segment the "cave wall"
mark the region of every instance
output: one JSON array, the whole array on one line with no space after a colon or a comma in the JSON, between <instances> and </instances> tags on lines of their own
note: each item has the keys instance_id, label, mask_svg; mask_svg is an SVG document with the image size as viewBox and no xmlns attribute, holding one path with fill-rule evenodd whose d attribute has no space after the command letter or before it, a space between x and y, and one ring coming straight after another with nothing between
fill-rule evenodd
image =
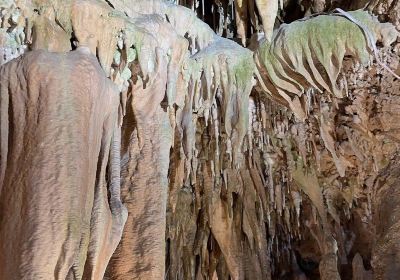
<instances>
[{"instance_id":1,"label":"cave wall","mask_svg":"<svg viewBox=\"0 0 400 280\"><path fill-rule=\"evenodd\" d=\"M0 259L0 279L60 278L65 279L102 279L135 279L392 279L398 270L397 222L396 163L399 141L397 115L399 103L400 45L395 27L399 28L398 1L358 1L179 1L185 8L166 1L122 0L37 1L0 1L1 21L0 35L1 93L1 134L0 243L5 252ZM10 121L10 106L19 106L23 101L7 103L4 95L19 98L37 86L39 95L56 97L57 118L44 118L43 126L55 133L62 143L58 146L48 143L40 150L24 151L15 159L4 152L35 144L20 144L5 131L9 124L23 137L41 139L41 134L31 136L20 122ZM106 134L94 153L83 162L80 148L73 153L64 147L94 143L84 137L86 128L98 136ZM302 17L340 7L346 10L365 7L390 24L383 24L366 12L338 13L294 21ZM101 102L93 75L120 93L119 100ZM106 119L108 107L113 107L113 125L82 123L86 112ZM92 66L68 62L68 72L61 61L80 52L90 57ZM87 209L70 223L59 218L54 212L66 214L76 209ZM70 115L60 115L63 102L66 108L88 108ZM38 242L54 242L53 251L28 239L38 233ZM62 174L63 169L76 170L75 162L81 162L80 174ZM36 174L44 171L54 177L52 185ZM12 77L19 71L35 76L34 81L25 82L26 76ZM26 155L49 156L38 165ZM35 74L35 64L47 65L47 73ZM28 108L41 108L28 93ZM82 102L80 92L94 96L92 101ZM98 69L88 78L82 78L90 66ZM60 202L81 199L82 205L60 204ZM65 168L54 163L54 157L71 165ZM44 62L29 61L39 51ZM13 70L19 60L28 70ZM56 197L42 185L60 190ZM54 263L43 265L45 252ZM37 128L37 124L28 116L28 127ZM27 212L18 220L13 219L21 209ZM70 90L66 92L56 87L65 83ZM24 117L29 110L22 107L17 110ZM82 132L76 132L76 123L82 124ZM61 150L68 159L56 155ZM265 30L267 37L257 41ZM68 181L83 178L89 182ZM43 98L45 107L53 108ZM53 219L61 231L52 226Z\"/></svg>"}]
</instances>

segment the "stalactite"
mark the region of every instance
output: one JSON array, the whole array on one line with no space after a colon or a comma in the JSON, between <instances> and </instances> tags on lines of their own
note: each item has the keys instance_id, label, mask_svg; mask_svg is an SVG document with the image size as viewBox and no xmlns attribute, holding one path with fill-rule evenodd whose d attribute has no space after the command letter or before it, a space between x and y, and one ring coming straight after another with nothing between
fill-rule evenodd
<instances>
[{"instance_id":1,"label":"stalactite","mask_svg":"<svg viewBox=\"0 0 400 280\"><path fill-rule=\"evenodd\" d=\"M298 118L305 119L305 109L300 100L301 96L311 87L321 92L324 90L331 93L336 97L340 98L346 95L345 82L342 78L338 86L344 55L349 54L364 65L368 64L370 60L370 55L368 51L369 39L360 27L342 16L327 16L323 15L303 21L295 22L291 24L282 26L275 34L271 44L267 41L262 42L257 54L258 67L266 74L263 79L267 86L266 90L295 112ZM368 27L376 40L380 39L387 46L396 40L397 36L393 26L381 25L373 16L361 11L351 12L351 15ZM324 32L329 32L330 36L322 36Z\"/></svg>"},{"instance_id":2,"label":"stalactite","mask_svg":"<svg viewBox=\"0 0 400 280\"><path fill-rule=\"evenodd\" d=\"M374 63L372 44L357 24L340 15L322 15L282 25L272 33L279 6L283 10L288 1L213 1L219 34L199 18L203 16L206 1L116 0L72 0L66 1L1 2L0 65L30 50L40 49L67 53L76 47L92 57L96 56L106 75L120 91L119 113L115 117L113 161L118 161L119 126L121 126L121 199L129 213L122 238L107 268L106 279L274 279L278 277L311 277L318 275L323 279L340 279L338 266L352 261L348 259L358 253L353 262L354 270L360 275L362 261L368 262L370 257L364 247L373 247L366 235L371 232L372 210L382 203L373 199L374 180L391 161L387 158L398 149L398 125L391 115L397 111L399 83L381 64ZM113 208L106 217L112 220L115 209L122 217L112 222L96 223L101 215L92 209L93 230L108 229L114 239L93 235L92 247L107 239L112 244L104 254L101 265L96 264L100 250L87 254L87 277L100 278L121 234L118 230L125 218L118 197L118 188L111 188L109 199L103 187L95 193ZM379 53L384 64L398 74L398 56L397 33L392 25L379 23L376 18L363 11L354 11L349 14L368 27L378 42L384 43ZM266 35L260 42L254 37L248 49L220 35L232 36L230 22L235 24L243 46L248 43L250 24L253 33L263 29ZM1 187L6 176L3 149L8 149L8 141L3 140L5 113L2 109L1 162ZM118 186L118 168L114 165L108 178ZM327 10L326 1L313 1L313 9ZM376 271L384 271L387 263L372 263ZM378 244L373 254L383 254L387 248ZM104 175L108 151L102 157ZM81 261L77 269L79 277L83 273ZM257 27L259 15L263 28ZM6 207L0 198L0 207ZM353 220L359 227L350 225ZM189 6L178 6L172 2Z\"/></svg>"}]
</instances>

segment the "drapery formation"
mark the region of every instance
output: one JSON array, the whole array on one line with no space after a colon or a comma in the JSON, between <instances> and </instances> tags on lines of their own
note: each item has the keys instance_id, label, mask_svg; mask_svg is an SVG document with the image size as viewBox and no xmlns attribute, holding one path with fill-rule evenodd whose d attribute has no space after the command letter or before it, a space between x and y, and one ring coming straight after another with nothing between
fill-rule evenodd
<instances>
[{"instance_id":1,"label":"drapery formation","mask_svg":"<svg viewBox=\"0 0 400 280\"><path fill-rule=\"evenodd\" d=\"M119 98L116 88L104 75L95 57L87 49L82 48L66 54L54 54L43 51L32 51L1 68L1 133L0 246L2 253L0 257L0 274L2 279L74 279L79 278L101 279L107 264L120 240L127 213L119 198L120 184L107 183L106 178L119 177L119 170L115 171L109 154L118 153L120 144L110 145L119 128L117 122Z\"/></svg>"},{"instance_id":2,"label":"drapery formation","mask_svg":"<svg viewBox=\"0 0 400 280\"><path fill-rule=\"evenodd\" d=\"M105 279L270 279L279 276L336 279L353 269L353 277L370 274L370 264L380 280L398 268L386 258L390 236L395 230L396 221L385 221L387 193L394 183L383 186L377 183L398 149L397 124L393 116L398 105L399 82L380 65L374 63L373 46L381 44L380 60L398 74L399 60L398 33L393 25L381 23L366 11L349 12L350 16L367 28L368 32L344 15L322 15L280 26L273 32L280 1L204 1L224 7L224 21L228 20L226 7L232 7L237 35L242 45L218 35L229 36L227 27L210 26L203 22L195 1L182 3L196 11L162 0L87 0L51 1L1 1L0 63L10 62L1 67L1 133L0 244L6 253L0 261L9 264L0 267L0 279L58 276L63 279L100 279L105 272ZM264 40L250 40L248 17L254 30L265 31ZM332 4L314 0L309 10L321 12ZM54 250L49 251L42 245L47 239L54 243ZM9 255L16 249L21 251L10 262ZM280 9L284 11L291 1L282 1ZM13 216L22 211L21 219L14 223ZM37 256L38 263L30 263L31 253ZM45 255L55 263L43 265ZM39 92L39 102L33 94L29 91ZM119 194L129 214L120 203ZM374 3L372 10L382 4Z\"/></svg>"}]
</instances>

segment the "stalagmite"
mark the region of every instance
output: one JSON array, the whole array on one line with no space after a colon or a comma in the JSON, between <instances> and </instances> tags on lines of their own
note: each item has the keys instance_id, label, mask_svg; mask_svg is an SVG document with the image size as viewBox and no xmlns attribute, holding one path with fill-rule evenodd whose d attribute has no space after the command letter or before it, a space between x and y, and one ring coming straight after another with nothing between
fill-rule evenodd
<instances>
[{"instance_id":1,"label":"stalagmite","mask_svg":"<svg viewBox=\"0 0 400 280\"><path fill-rule=\"evenodd\" d=\"M325 247L323 254L321 262L320 260L319 268L321 280L340 280L341 278L338 271L337 264L337 252L338 250L336 241L335 239L331 237L327 237L325 242L324 240L324 244L326 248Z\"/></svg>"},{"instance_id":2,"label":"stalagmite","mask_svg":"<svg viewBox=\"0 0 400 280\"><path fill-rule=\"evenodd\" d=\"M354 257L352 263L352 279L355 280L368 280L373 279L372 276L371 271L366 271L364 267L363 260L359 253L357 253Z\"/></svg>"}]
</instances>

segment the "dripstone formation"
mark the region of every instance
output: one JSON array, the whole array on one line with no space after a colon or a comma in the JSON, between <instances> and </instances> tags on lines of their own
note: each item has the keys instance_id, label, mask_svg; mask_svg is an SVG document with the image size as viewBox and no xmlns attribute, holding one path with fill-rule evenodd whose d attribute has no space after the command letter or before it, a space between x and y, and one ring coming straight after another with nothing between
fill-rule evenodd
<instances>
[{"instance_id":1,"label":"dripstone formation","mask_svg":"<svg viewBox=\"0 0 400 280\"><path fill-rule=\"evenodd\" d=\"M172 279L215 280L276 279L368 280L397 279L400 272L400 200L399 182L400 133L400 1L262 0L53 0L0 0L0 280L72 279L145 280Z\"/></svg>"}]
</instances>

